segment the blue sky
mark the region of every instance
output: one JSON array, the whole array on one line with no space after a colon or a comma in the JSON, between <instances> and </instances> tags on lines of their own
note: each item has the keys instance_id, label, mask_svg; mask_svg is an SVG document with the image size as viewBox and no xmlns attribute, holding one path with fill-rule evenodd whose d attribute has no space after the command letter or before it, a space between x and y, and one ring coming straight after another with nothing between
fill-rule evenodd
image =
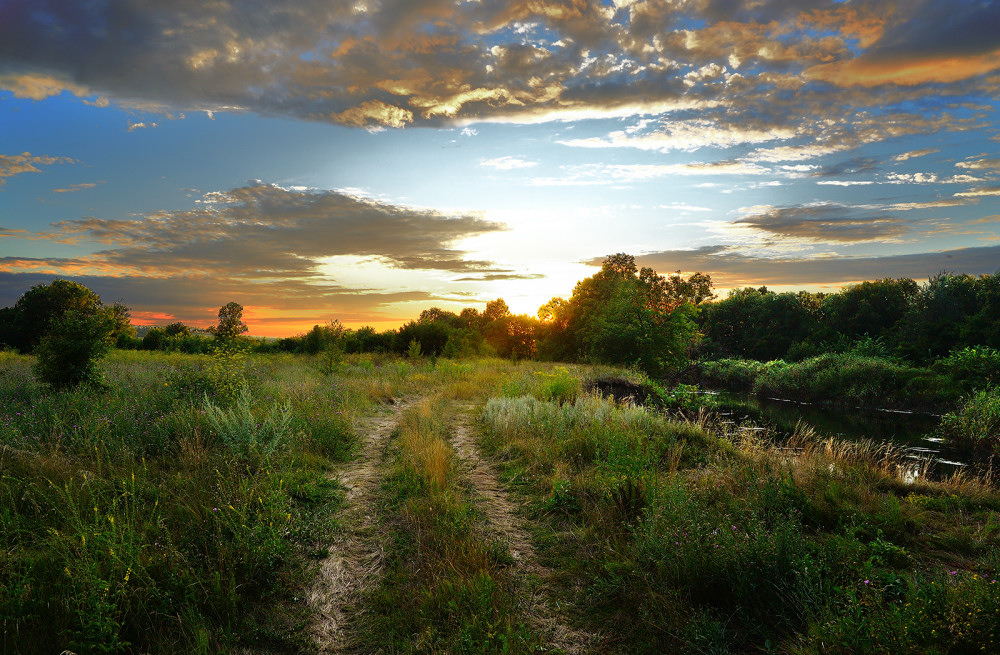
<instances>
[{"instance_id":1,"label":"blue sky","mask_svg":"<svg viewBox=\"0 0 1000 655\"><path fill-rule=\"evenodd\" d=\"M865 279L905 276L921 280L943 270L981 274L1000 270L1000 8L988 1L778 1L397 0L177 3L107 0L86 3L0 1L0 305L10 305L31 285L67 276L132 307L136 322L211 324L219 306L231 300L243 303L254 334L290 334L336 317L349 325L394 326L431 306L455 309L503 296L515 311L531 313L551 296L565 295L608 254L625 251L660 271L710 272L718 286L830 289Z\"/></svg>"}]
</instances>

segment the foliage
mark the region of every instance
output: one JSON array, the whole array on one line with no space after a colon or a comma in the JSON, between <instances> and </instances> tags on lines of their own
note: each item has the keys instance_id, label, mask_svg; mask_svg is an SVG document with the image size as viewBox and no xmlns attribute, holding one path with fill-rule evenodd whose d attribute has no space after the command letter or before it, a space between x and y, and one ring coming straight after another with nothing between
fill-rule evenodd
<instances>
[{"instance_id":1,"label":"foliage","mask_svg":"<svg viewBox=\"0 0 1000 655\"><path fill-rule=\"evenodd\" d=\"M945 438L952 444L984 456L1000 456L1000 387L993 387L975 392L958 410L948 413L942 418L941 430Z\"/></svg>"},{"instance_id":2,"label":"foliage","mask_svg":"<svg viewBox=\"0 0 1000 655\"><path fill-rule=\"evenodd\" d=\"M933 370L948 374L962 383L968 391L987 388L993 386L1000 386L1000 350L986 346L970 346L962 349L953 351L947 356L936 361L933 366Z\"/></svg>"},{"instance_id":3,"label":"foliage","mask_svg":"<svg viewBox=\"0 0 1000 655\"><path fill-rule=\"evenodd\" d=\"M349 457L355 438L345 417L368 405L368 374L343 379L336 387L322 381L308 360L273 357L253 369L264 370L240 405L257 419L288 416L284 436L262 466L237 455L221 438L213 438L204 406L174 384L173 371L201 368L207 358L173 353L116 352L104 360L105 386L99 392L85 386L49 395L30 374L30 358L10 355L0 359L0 621L4 625L0 651L13 653L88 652L307 652L311 645L301 591L311 578L306 565L319 547L329 541L339 493L328 477L330 457ZM258 432L254 442L266 442L256 423L244 429Z\"/></svg>"},{"instance_id":4,"label":"foliage","mask_svg":"<svg viewBox=\"0 0 1000 655\"><path fill-rule=\"evenodd\" d=\"M546 319L545 343L539 346L539 350L557 358L578 359L639 367L653 375L661 375L685 362L697 335L697 329L694 320L697 310L691 298L678 295L684 287L680 283L675 284L647 268L637 273L634 258L623 253L607 257L600 272L578 283L569 301L553 299L539 311ZM693 289L705 285L700 279L691 283Z\"/></svg>"},{"instance_id":5,"label":"foliage","mask_svg":"<svg viewBox=\"0 0 1000 655\"><path fill-rule=\"evenodd\" d=\"M788 293L776 294L763 287L759 289L747 288L732 290L727 299L706 306L700 321L707 340L706 347L718 356L743 358L767 361L784 357L792 346L805 341L816 325L815 310L807 301L810 296Z\"/></svg>"},{"instance_id":6,"label":"foliage","mask_svg":"<svg viewBox=\"0 0 1000 655\"><path fill-rule=\"evenodd\" d=\"M42 338L48 331L51 323L70 310L74 310L84 315L96 314L105 308L96 293L79 283L58 279L47 285L37 285L26 291L4 315L4 320L0 325L0 342L15 348L24 353L31 352L40 342Z\"/></svg>"},{"instance_id":7,"label":"foliage","mask_svg":"<svg viewBox=\"0 0 1000 655\"><path fill-rule=\"evenodd\" d=\"M795 458L784 443L769 444L736 426L705 429L651 414L644 409L586 397L564 406L524 396L488 400L481 417L481 443L504 470L512 492L520 494L535 526L540 553L555 570L564 598L585 627L606 637L595 649L601 652L780 652L813 653L906 652L986 652L996 648L1000 591L994 554L1000 546L1000 529L994 513L1000 499L993 487L901 484L896 478L898 461L839 444L799 442Z\"/></svg>"},{"instance_id":8,"label":"foliage","mask_svg":"<svg viewBox=\"0 0 1000 655\"><path fill-rule=\"evenodd\" d=\"M848 352L827 354L792 363L779 360L764 363L751 360L732 359L701 362L698 368L700 380L705 385L747 391L764 396L810 402L820 402L877 408L945 408L955 402L960 394L960 388L951 377L935 373L927 369L907 366L891 360Z\"/></svg>"},{"instance_id":9,"label":"foliage","mask_svg":"<svg viewBox=\"0 0 1000 655\"><path fill-rule=\"evenodd\" d=\"M231 340L245 333L249 330L248 326L242 322L243 306L235 302L230 302L220 308L218 315L219 321L213 331L216 337L223 340Z\"/></svg>"},{"instance_id":10,"label":"foliage","mask_svg":"<svg viewBox=\"0 0 1000 655\"><path fill-rule=\"evenodd\" d=\"M269 409L261 412L254 412L254 401L248 385L244 383L240 388L232 405L227 408L216 405L205 395L203 407L206 422L218 439L238 456L245 458L265 458L278 448L287 445L292 414L291 402L287 400L282 404L276 404Z\"/></svg>"},{"instance_id":11,"label":"foliage","mask_svg":"<svg viewBox=\"0 0 1000 655\"><path fill-rule=\"evenodd\" d=\"M107 312L86 312L71 309L51 320L35 351L36 361L34 369L39 378L47 384L57 389L63 389L83 383L100 384L101 376L96 362L109 351L112 345L113 317Z\"/></svg>"}]
</instances>

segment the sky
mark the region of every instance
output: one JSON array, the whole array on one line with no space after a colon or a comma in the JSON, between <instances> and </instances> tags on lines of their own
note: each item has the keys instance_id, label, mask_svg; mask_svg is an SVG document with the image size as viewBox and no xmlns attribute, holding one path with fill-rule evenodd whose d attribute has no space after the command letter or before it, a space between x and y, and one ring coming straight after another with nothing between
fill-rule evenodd
<instances>
[{"instance_id":1,"label":"sky","mask_svg":"<svg viewBox=\"0 0 1000 655\"><path fill-rule=\"evenodd\" d=\"M252 335L289 336L336 318L348 326L396 327L431 306L455 311L502 296L513 311L532 314L551 296L570 296L575 282L594 273L605 255L625 251L659 272L709 273L721 291L742 286L831 291L865 279L906 276L922 281L942 271L990 275L1000 269L1000 3L987 0L64 0L0 0L0 306L11 306L30 286L70 278L132 308L133 323L211 325L226 302L242 303Z\"/></svg>"}]
</instances>

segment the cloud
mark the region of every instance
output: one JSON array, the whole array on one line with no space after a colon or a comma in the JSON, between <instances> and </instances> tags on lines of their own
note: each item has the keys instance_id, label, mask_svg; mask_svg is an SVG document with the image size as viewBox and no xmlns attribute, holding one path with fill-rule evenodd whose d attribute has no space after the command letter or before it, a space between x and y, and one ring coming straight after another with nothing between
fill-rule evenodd
<instances>
[{"instance_id":1,"label":"cloud","mask_svg":"<svg viewBox=\"0 0 1000 655\"><path fill-rule=\"evenodd\" d=\"M955 193L954 195L958 197L967 197L972 198L983 197L1000 196L1000 187L981 187L979 188L975 188L968 191Z\"/></svg>"},{"instance_id":2,"label":"cloud","mask_svg":"<svg viewBox=\"0 0 1000 655\"><path fill-rule=\"evenodd\" d=\"M495 281L520 280L532 280L545 278L545 274L528 274L506 273L494 273L485 275L457 278L455 281L459 282L464 281L474 281L478 282Z\"/></svg>"},{"instance_id":3,"label":"cloud","mask_svg":"<svg viewBox=\"0 0 1000 655\"><path fill-rule=\"evenodd\" d=\"M819 204L784 207L769 207L759 208L734 223L737 227L747 227L785 238L834 243L852 243L878 241L900 237L909 230L905 221L884 215L859 213L858 209L834 204Z\"/></svg>"},{"instance_id":4,"label":"cloud","mask_svg":"<svg viewBox=\"0 0 1000 655\"><path fill-rule=\"evenodd\" d=\"M6 185L6 179L20 174L31 172L36 173L42 172L39 166L76 163L73 159L67 157L43 156L34 156L29 152L25 152L19 155L0 155L0 186Z\"/></svg>"},{"instance_id":5,"label":"cloud","mask_svg":"<svg viewBox=\"0 0 1000 655\"><path fill-rule=\"evenodd\" d=\"M490 263L465 259L465 253L450 246L463 238L504 229L502 225L471 216L449 216L436 212L386 204L339 192L294 190L258 183L236 189L205 194L194 210L154 212L131 220L87 218L54 223L50 239L65 242L93 241L110 247L94 256L94 260L150 276L212 274L248 280L270 279L275 277L310 278L318 275L316 268L322 258L343 255L378 257L395 268L464 271L488 269Z\"/></svg>"},{"instance_id":6,"label":"cloud","mask_svg":"<svg viewBox=\"0 0 1000 655\"><path fill-rule=\"evenodd\" d=\"M77 183L64 188L59 188L53 189L53 193L70 193L95 188L99 183Z\"/></svg>"},{"instance_id":7,"label":"cloud","mask_svg":"<svg viewBox=\"0 0 1000 655\"><path fill-rule=\"evenodd\" d=\"M0 26L0 85L19 97L41 99L66 91L97 105L114 104L160 110L247 111L375 129L483 121L531 122L599 117L659 117L647 133L617 134L572 145L688 150L708 146L726 147L798 138L832 144L833 151L850 148L824 133L872 108L871 122L891 121L896 129L930 129L889 120L892 106L918 113L927 93L920 79L942 82L930 95L973 94L992 99L996 86L975 76L992 68L1000 46L993 34L998 10L989 3L952 3L941 0L842 3L831 0L811 0L793 3L757 0L641 1L611 7L593 0L504 0L458 3L441 0L389 0L353 3L306 0L267 3L227 0L182 3L165 12L143 2L66 3L53 0L8 0ZM893 131L865 135L868 143ZM868 90L866 80L876 80L883 88ZM864 131L863 120L844 129Z\"/></svg>"},{"instance_id":8,"label":"cloud","mask_svg":"<svg viewBox=\"0 0 1000 655\"><path fill-rule=\"evenodd\" d=\"M420 291L387 292L348 289L332 284L319 285L289 280L248 284L239 280L196 276L169 278L35 272L13 273L4 271L0 257L0 306L11 306L28 289L37 284L47 284L56 279L71 279L91 288L107 302L121 300L140 316L144 314L167 315L191 325L203 327L217 323L217 309L228 302L237 301L256 315L252 320L245 314L253 334L289 334L309 324L321 322L323 316L336 317L345 322L357 323L401 322L408 317L391 308L400 302L431 302L437 300L436 294Z\"/></svg>"},{"instance_id":9,"label":"cloud","mask_svg":"<svg viewBox=\"0 0 1000 655\"><path fill-rule=\"evenodd\" d=\"M899 162L908 160L912 158L921 157L940 152L940 149L936 148L925 148L922 149L904 152L893 156L893 160Z\"/></svg>"},{"instance_id":10,"label":"cloud","mask_svg":"<svg viewBox=\"0 0 1000 655\"><path fill-rule=\"evenodd\" d=\"M981 170L995 172L1000 172L1000 158L984 158L970 161L956 162L955 166L961 168L973 170Z\"/></svg>"},{"instance_id":11,"label":"cloud","mask_svg":"<svg viewBox=\"0 0 1000 655\"><path fill-rule=\"evenodd\" d=\"M900 85L915 85L933 82L951 83L986 74L1000 69L1000 32L995 28L1000 22L1000 7L991 2L954 2L947 0L925 0L897 5L898 17L872 46L858 56L811 67L805 72L809 76L839 85L875 86L890 83Z\"/></svg>"},{"instance_id":12,"label":"cloud","mask_svg":"<svg viewBox=\"0 0 1000 655\"><path fill-rule=\"evenodd\" d=\"M837 285L889 277L906 277L918 280L923 280L943 271L974 274L992 274L1000 272L1000 246L970 248L896 255L851 257L845 256L824 256L808 258L769 258L748 256L735 247L719 246L707 246L693 250L675 250L650 253L637 257L637 264L661 271L681 270L687 272L700 271L711 275L716 285L724 288L767 285ZM588 263L599 266L600 260L596 259Z\"/></svg>"},{"instance_id":13,"label":"cloud","mask_svg":"<svg viewBox=\"0 0 1000 655\"><path fill-rule=\"evenodd\" d=\"M316 312L337 311L341 316L370 317L350 320L376 320L380 307L402 302L432 300L435 294L411 288L388 291L376 280L366 281L363 288L338 281L337 260L343 256L374 263L376 268L421 272L460 274L476 280L489 280L493 274L505 279L511 272L472 258L455 244L467 238L506 229L501 224L470 215L456 215L391 204L337 191L290 190L257 182L233 190L203 194L193 209L154 212L129 219L85 218L54 223L48 233L27 235L23 231L0 229L0 237L47 239L53 242L97 245L104 248L93 254L69 258L0 257L0 295L9 305L27 288L27 281L56 276L91 281L102 297L151 304L138 306L143 311L164 311L193 320L194 315L211 318L209 310L236 298L243 304L276 311Z\"/></svg>"},{"instance_id":14,"label":"cloud","mask_svg":"<svg viewBox=\"0 0 1000 655\"><path fill-rule=\"evenodd\" d=\"M493 168L499 170L509 170L530 168L538 165L538 162L524 160L510 156L503 156L501 157L480 161L480 166Z\"/></svg>"}]
</instances>

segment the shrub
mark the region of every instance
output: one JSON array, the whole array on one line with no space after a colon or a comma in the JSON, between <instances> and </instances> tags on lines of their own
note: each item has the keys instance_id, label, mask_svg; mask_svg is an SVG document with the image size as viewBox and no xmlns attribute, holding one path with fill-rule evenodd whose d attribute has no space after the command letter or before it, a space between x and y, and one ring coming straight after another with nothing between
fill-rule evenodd
<instances>
[{"instance_id":1,"label":"shrub","mask_svg":"<svg viewBox=\"0 0 1000 655\"><path fill-rule=\"evenodd\" d=\"M259 418L253 411L253 400L248 386L244 384L240 389L232 407L222 408L214 404L206 395L204 401L205 416L210 426L222 442L239 456L268 456L281 445L281 441L288 433L292 415L291 403L286 400L283 405L276 404Z\"/></svg>"},{"instance_id":2,"label":"shrub","mask_svg":"<svg viewBox=\"0 0 1000 655\"><path fill-rule=\"evenodd\" d=\"M103 312L86 312L75 310L69 310L57 318L53 319L35 351L37 359L34 368L36 374L43 382L57 389L72 387L81 383L100 384L101 376L96 362L111 349L111 338L113 326L109 316Z\"/></svg>"},{"instance_id":3,"label":"shrub","mask_svg":"<svg viewBox=\"0 0 1000 655\"><path fill-rule=\"evenodd\" d=\"M1000 455L1000 387L976 392L961 409L947 414L942 418L941 429L945 438L951 443L982 455Z\"/></svg>"},{"instance_id":4,"label":"shrub","mask_svg":"<svg viewBox=\"0 0 1000 655\"><path fill-rule=\"evenodd\" d=\"M970 391L1000 384L1000 350L984 346L974 346L953 351L948 356L936 361L932 369L950 375Z\"/></svg>"}]
</instances>

